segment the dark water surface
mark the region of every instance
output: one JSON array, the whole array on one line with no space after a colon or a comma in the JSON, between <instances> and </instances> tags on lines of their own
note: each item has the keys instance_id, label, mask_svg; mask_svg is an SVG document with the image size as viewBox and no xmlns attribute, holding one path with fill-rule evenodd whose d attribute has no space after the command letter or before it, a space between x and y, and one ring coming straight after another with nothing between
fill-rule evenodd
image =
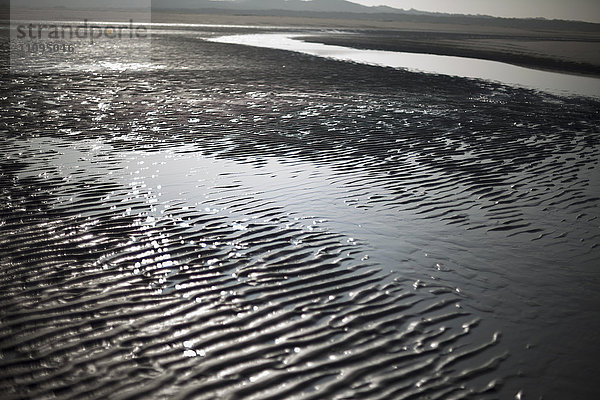
<instances>
[{"instance_id":1,"label":"dark water surface","mask_svg":"<svg viewBox=\"0 0 600 400\"><path fill-rule=\"evenodd\" d=\"M6 76L2 78L0 156L0 390L3 398L120 399L140 398L218 399L461 399L593 399L600 394L596 373L600 324L600 173L600 102L586 98L565 98L478 81L333 61L302 54L203 41L202 36L221 34L214 31L154 32L152 65L103 64L90 68Z\"/></svg>"}]
</instances>

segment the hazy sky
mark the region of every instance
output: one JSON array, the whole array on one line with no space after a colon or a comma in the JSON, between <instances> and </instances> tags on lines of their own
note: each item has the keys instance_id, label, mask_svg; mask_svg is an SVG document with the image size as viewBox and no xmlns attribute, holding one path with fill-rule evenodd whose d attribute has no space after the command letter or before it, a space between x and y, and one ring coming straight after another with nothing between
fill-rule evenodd
<instances>
[{"instance_id":1,"label":"hazy sky","mask_svg":"<svg viewBox=\"0 0 600 400\"><path fill-rule=\"evenodd\" d=\"M595 22L600 22L600 0L349 0L354 2L369 5L387 5L398 8L408 9L412 8L420 10L468 14L484 14L509 17L539 17L580 20Z\"/></svg>"}]
</instances>

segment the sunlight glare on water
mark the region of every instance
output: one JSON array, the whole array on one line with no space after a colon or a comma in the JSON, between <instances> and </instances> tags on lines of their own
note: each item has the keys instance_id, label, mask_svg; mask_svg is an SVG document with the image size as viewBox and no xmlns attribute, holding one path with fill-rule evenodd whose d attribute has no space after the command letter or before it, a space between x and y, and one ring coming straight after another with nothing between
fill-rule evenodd
<instances>
[{"instance_id":1,"label":"sunlight glare on water","mask_svg":"<svg viewBox=\"0 0 600 400\"><path fill-rule=\"evenodd\" d=\"M600 248L598 100L588 97L567 97L479 80L413 72L327 58L329 49L315 58L302 53L208 41L201 38L244 32L251 28L167 26L153 30L151 62L127 58L141 47L111 44L89 48L95 58L75 57L70 69L16 74L0 82L5 131L0 138L0 388L8 399L35 398L78 399L133 398L216 399L388 399L515 398L594 398L600 314L597 264ZM303 43L281 36L293 49ZM334 49L346 58L348 49Z\"/></svg>"}]
</instances>

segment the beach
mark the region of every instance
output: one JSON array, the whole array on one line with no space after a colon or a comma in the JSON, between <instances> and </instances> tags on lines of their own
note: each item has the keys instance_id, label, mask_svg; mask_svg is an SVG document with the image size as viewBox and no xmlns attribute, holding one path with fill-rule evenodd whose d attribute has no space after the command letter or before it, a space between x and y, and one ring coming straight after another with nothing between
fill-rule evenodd
<instances>
[{"instance_id":1,"label":"beach","mask_svg":"<svg viewBox=\"0 0 600 400\"><path fill-rule=\"evenodd\" d=\"M72 69L40 73L35 65L2 78L0 162L0 387L6 399L36 398L311 399L531 398L590 399L600 392L594 372L598 354L600 283L596 265L600 255L599 215L600 103L595 97L559 95L486 81L352 63L293 52L209 41L223 35L274 32L302 33L322 43L390 50L430 51L491 59L502 52L503 61L596 77L599 60L583 46L572 46L570 53L544 47L549 35L529 46L531 35L511 48L516 32L507 29L493 38L464 40L459 27L446 27L432 38L408 25L391 33L367 26L351 35L330 33L332 29L358 29L353 22L311 21L280 19L278 28L266 16L200 17L157 13L153 18L151 62L116 62L117 46L92 48L100 58L108 54L111 62L72 64ZM595 34L583 33L572 37L576 43L595 42Z\"/></svg>"}]
</instances>

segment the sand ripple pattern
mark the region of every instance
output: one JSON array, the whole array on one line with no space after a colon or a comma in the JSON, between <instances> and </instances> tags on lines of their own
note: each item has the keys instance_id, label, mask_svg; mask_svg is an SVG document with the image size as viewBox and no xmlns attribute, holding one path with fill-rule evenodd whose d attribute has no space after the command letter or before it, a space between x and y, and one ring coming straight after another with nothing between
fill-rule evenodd
<instances>
[{"instance_id":1,"label":"sand ripple pattern","mask_svg":"<svg viewBox=\"0 0 600 400\"><path fill-rule=\"evenodd\" d=\"M147 71L12 76L2 80L2 120L0 143L0 386L5 398L115 399L154 398L197 399L233 398L264 399L412 399L497 398L529 383L525 380L511 386L510 381L528 373L515 369L514 353L524 338L502 339L515 327L535 323L527 306L531 289L504 263L519 243L527 243L523 251L544 252L530 263L537 267L552 259L560 266L574 259L576 276L588 278L580 290L588 294L582 325L595 320L598 281L592 267L599 254L598 208L599 106L592 99L560 98L485 83L334 62L273 50L242 48L171 33L155 36L156 62L171 72ZM563 271L548 269L538 282L556 290L556 303L574 305L568 279L557 282ZM572 312L561 307L542 321L551 324Z\"/></svg>"}]
</instances>

